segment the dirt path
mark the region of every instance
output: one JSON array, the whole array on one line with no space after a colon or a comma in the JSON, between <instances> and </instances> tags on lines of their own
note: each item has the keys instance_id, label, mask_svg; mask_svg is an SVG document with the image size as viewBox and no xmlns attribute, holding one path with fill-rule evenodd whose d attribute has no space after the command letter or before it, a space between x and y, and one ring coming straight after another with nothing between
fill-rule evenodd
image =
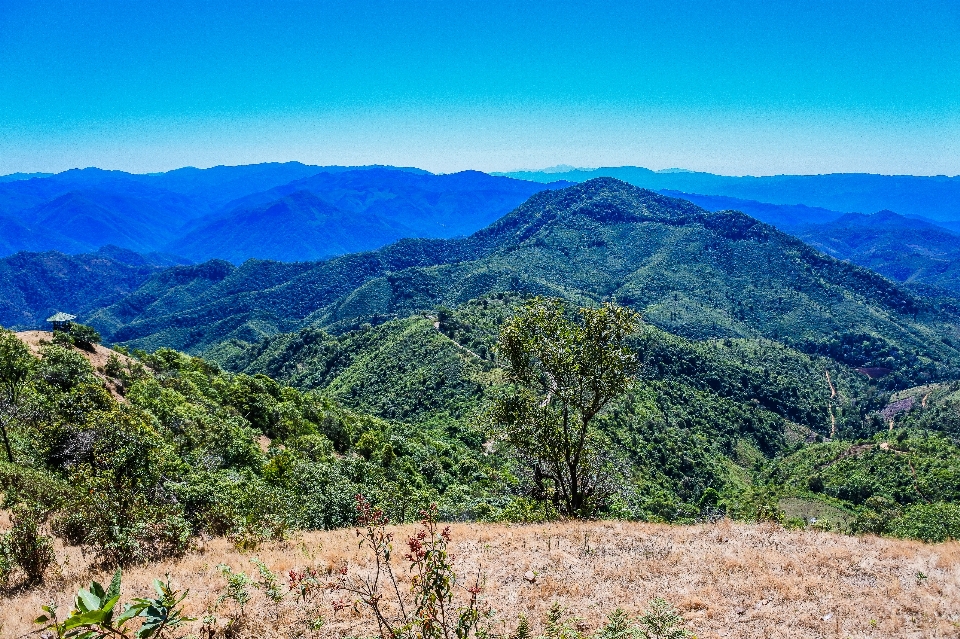
<instances>
[{"instance_id":1,"label":"dirt path","mask_svg":"<svg viewBox=\"0 0 960 639\"><path fill-rule=\"evenodd\" d=\"M833 386L831 378L828 370L825 370L825 376L831 391L831 399L835 398L837 394L835 387Z\"/></svg>"},{"instance_id":2,"label":"dirt path","mask_svg":"<svg viewBox=\"0 0 960 639\"><path fill-rule=\"evenodd\" d=\"M833 439L836 434L836 419L833 410L832 400L838 395L833 384L828 370L825 370L825 376L831 393L830 398L831 402L828 403L828 410L831 422L831 429L830 438Z\"/></svg>"}]
</instances>

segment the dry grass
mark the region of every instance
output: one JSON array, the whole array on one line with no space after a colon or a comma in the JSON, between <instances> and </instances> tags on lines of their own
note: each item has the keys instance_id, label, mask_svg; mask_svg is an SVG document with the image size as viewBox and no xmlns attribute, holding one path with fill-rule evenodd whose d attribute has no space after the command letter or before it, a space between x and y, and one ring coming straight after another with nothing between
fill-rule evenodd
<instances>
[{"instance_id":1,"label":"dry grass","mask_svg":"<svg viewBox=\"0 0 960 639\"><path fill-rule=\"evenodd\" d=\"M453 524L456 563L464 575L481 569L487 582L483 593L501 621L495 631L512 631L519 613L528 614L537 632L548 606L556 600L581 618L583 628L592 630L618 605L635 614L653 597L662 596L682 611L689 627L699 637L898 637L960 637L960 543L928 545L917 542L869 537L850 537L812 531L788 531L772 525L741 525L724 521L714 525L678 526L610 522L533 525ZM346 564L355 572L366 564L352 529L304 534L293 540L241 555L226 540L216 539L181 560L129 570L124 580L124 598L147 593L151 579L169 572L175 584L190 589L189 612L198 617L215 602L225 582L215 567L222 562L253 575L252 556L258 557L277 572L314 565L325 572ZM299 607L291 598L272 606L258 590L248 607L244 637L326 637L369 636L376 633L369 616L344 610L335 615L330 604L337 596L329 592L320 598L317 611L327 620L319 632L308 631L307 622L316 612ZM94 577L107 581L109 576L89 568L75 550L60 552L63 569L47 586L8 597L0 608L0 636L16 637L30 630L40 605L55 600L66 610L71 594ZM404 526L395 531L398 541L414 529ZM537 574L533 584L523 578L527 570ZM229 612L229 606L222 606L219 617ZM189 632L200 633L199 622ZM918 571L928 576L918 582Z\"/></svg>"}]
</instances>

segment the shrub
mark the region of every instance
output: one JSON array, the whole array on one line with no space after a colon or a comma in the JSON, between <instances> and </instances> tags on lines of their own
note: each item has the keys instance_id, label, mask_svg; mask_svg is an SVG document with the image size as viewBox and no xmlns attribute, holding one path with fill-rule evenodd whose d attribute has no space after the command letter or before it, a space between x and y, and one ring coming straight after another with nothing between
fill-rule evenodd
<instances>
[{"instance_id":1,"label":"shrub","mask_svg":"<svg viewBox=\"0 0 960 639\"><path fill-rule=\"evenodd\" d=\"M584 639L583 635L576 627L576 619L568 617L566 613L559 603L554 602L546 617L544 627L544 633L540 639Z\"/></svg>"},{"instance_id":2,"label":"shrub","mask_svg":"<svg viewBox=\"0 0 960 639\"><path fill-rule=\"evenodd\" d=\"M126 565L182 555L189 547L192 530L178 505L153 503L143 494L114 495L105 490L94 490L80 496L53 521L54 532L69 543L84 546L93 552L104 565Z\"/></svg>"},{"instance_id":3,"label":"shrub","mask_svg":"<svg viewBox=\"0 0 960 639\"><path fill-rule=\"evenodd\" d=\"M437 521L435 504L422 513L421 529L407 540L408 551L405 557L412 575L411 600L405 600L401 595L390 561L393 550L393 535L385 531L389 521L382 510L373 508L361 495L356 495L360 545L372 553L373 571L357 576L341 573L338 589L357 597L357 601L374 614L382 637L416 639L443 639L454 636L463 639L487 635L479 623L484 615L479 600L481 589L480 576L464 588L470 597L465 605L455 601L454 594L463 584L453 568L448 546L451 539L449 526L441 530ZM400 618L394 617L384 608L387 596L396 600Z\"/></svg>"},{"instance_id":4,"label":"shrub","mask_svg":"<svg viewBox=\"0 0 960 639\"><path fill-rule=\"evenodd\" d=\"M670 604L661 598L656 598L650 602L647 610L639 619L639 636L645 639L686 639L692 635L682 627L683 618Z\"/></svg>"},{"instance_id":5,"label":"shrub","mask_svg":"<svg viewBox=\"0 0 960 639\"><path fill-rule=\"evenodd\" d=\"M617 608L614 612L609 615L607 623L596 633L595 639L636 639L638 632L636 626L622 608Z\"/></svg>"},{"instance_id":6,"label":"shrub","mask_svg":"<svg viewBox=\"0 0 960 639\"><path fill-rule=\"evenodd\" d=\"M931 504L916 504L907 509L902 516L893 522L889 531L895 536L919 539L928 542L940 542L960 539L960 504L939 502Z\"/></svg>"},{"instance_id":7,"label":"shrub","mask_svg":"<svg viewBox=\"0 0 960 639\"><path fill-rule=\"evenodd\" d=\"M101 343L101 336L93 327L77 323L72 323L69 328L69 335L74 344L86 350L93 350L93 345Z\"/></svg>"},{"instance_id":8,"label":"shrub","mask_svg":"<svg viewBox=\"0 0 960 639\"><path fill-rule=\"evenodd\" d=\"M54 559L53 548L51 538L40 531L40 522L35 511L26 505L18 505L11 512L12 528L5 538L6 553L9 563L18 567L22 570L28 583L36 583L42 581L44 574Z\"/></svg>"}]
</instances>

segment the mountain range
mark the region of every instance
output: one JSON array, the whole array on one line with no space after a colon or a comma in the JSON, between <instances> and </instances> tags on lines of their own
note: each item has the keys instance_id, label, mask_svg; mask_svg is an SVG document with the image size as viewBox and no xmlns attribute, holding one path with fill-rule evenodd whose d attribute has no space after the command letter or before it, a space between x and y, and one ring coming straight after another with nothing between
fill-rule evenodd
<instances>
[{"instance_id":1,"label":"mountain range","mask_svg":"<svg viewBox=\"0 0 960 639\"><path fill-rule=\"evenodd\" d=\"M640 310L648 323L684 338L766 338L809 352L826 354L848 365L894 369L905 383L944 375L959 363L960 328L952 308L917 295L867 269L835 259L774 228L737 212L709 212L687 201L667 197L612 179L598 179L561 190L541 192L490 226L466 238L443 240L404 240L373 252L351 254L323 261L294 263L250 260L237 268L222 260L155 271L138 289L117 302L85 316L107 339L150 350L164 346L200 353L228 340L249 342L315 325L335 334L442 306L453 307L482 296L500 292L555 295L583 304L611 298Z\"/></svg>"},{"instance_id":2,"label":"mountain range","mask_svg":"<svg viewBox=\"0 0 960 639\"><path fill-rule=\"evenodd\" d=\"M888 209L906 216L919 216L938 221L960 221L960 176L895 176L845 173L818 175L782 175L755 177L749 176L736 177L682 170L653 171L642 167L622 166L587 169L506 172L497 174L525 180L548 182L558 181L581 182L598 177L613 177L644 188L714 196L722 196L782 205L801 205L843 212L870 212Z\"/></svg>"},{"instance_id":3,"label":"mountain range","mask_svg":"<svg viewBox=\"0 0 960 639\"><path fill-rule=\"evenodd\" d=\"M213 507L190 496L212 487L216 493L243 494L244 517L263 517L259 503L284 504L275 512L298 527L344 526L350 516L323 495L372 494L390 504L398 496L441 501L448 519L506 518L524 494L523 470L489 442L479 415L506 379L496 348L499 328L531 294L562 297L573 307L610 300L637 309L643 318L630 343L638 357L634 384L597 418L623 475L616 516L692 522L717 509L739 518L783 510L786 497L835 516L838 529L883 534L918 506L954 507L960 488L956 475L957 392L960 375L960 310L954 298L916 287L924 272L904 284L834 255L866 260L917 242L917 255L936 261L949 247L950 231L885 211L793 227L807 242L739 211L709 209L608 177L536 192L517 207L471 235L444 239L406 238L373 250L302 262L249 259L238 266L222 258L180 265L171 256L107 247L94 254L20 253L0 260L2 295L13 304L0 310L25 324L42 322L44 308L72 311L126 355L111 365L114 387L135 410L110 412L142 418L181 459L178 499L200 514ZM346 187L374 171L326 174L322 199L311 175L238 202L229 212L256 210L275 224L298 211L317 226L371 191ZM74 412L73 390L38 382L46 405ZM410 173L396 183L436 185L435 176ZM17 451L48 450L17 434ZM266 499L263 484L285 491L281 500ZM59 361L52 357L36 367L43 376ZM263 436L272 441L274 453L262 454ZM86 424L102 423L81 405ZM940 539L923 530L898 534ZM375 204L362 200L354 205L369 212ZM427 198L426 186L409 192ZM914 430L892 433L895 424Z\"/></svg>"},{"instance_id":4,"label":"mountain range","mask_svg":"<svg viewBox=\"0 0 960 639\"><path fill-rule=\"evenodd\" d=\"M250 258L301 261L378 248L404 237L452 237L471 233L511 210L532 194L550 186L473 172L437 176L421 170L390 167L322 167L290 163L202 169L185 168L160 174L140 175L95 169L74 170L50 176L24 177L0 182L0 254L53 250L74 254L94 251L107 244L139 252L161 252L179 255L196 262L219 257L238 264Z\"/></svg>"}]
</instances>

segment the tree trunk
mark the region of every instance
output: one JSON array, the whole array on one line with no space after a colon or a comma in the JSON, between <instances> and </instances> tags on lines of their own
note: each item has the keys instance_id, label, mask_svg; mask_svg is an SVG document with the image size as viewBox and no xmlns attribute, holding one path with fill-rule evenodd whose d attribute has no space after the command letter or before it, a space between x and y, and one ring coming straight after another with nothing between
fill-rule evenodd
<instances>
[{"instance_id":1,"label":"tree trunk","mask_svg":"<svg viewBox=\"0 0 960 639\"><path fill-rule=\"evenodd\" d=\"M13 458L12 451L7 432L6 424L0 424L0 433L2 433L2 436L9 463L13 463L14 459Z\"/></svg>"}]
</instances>

